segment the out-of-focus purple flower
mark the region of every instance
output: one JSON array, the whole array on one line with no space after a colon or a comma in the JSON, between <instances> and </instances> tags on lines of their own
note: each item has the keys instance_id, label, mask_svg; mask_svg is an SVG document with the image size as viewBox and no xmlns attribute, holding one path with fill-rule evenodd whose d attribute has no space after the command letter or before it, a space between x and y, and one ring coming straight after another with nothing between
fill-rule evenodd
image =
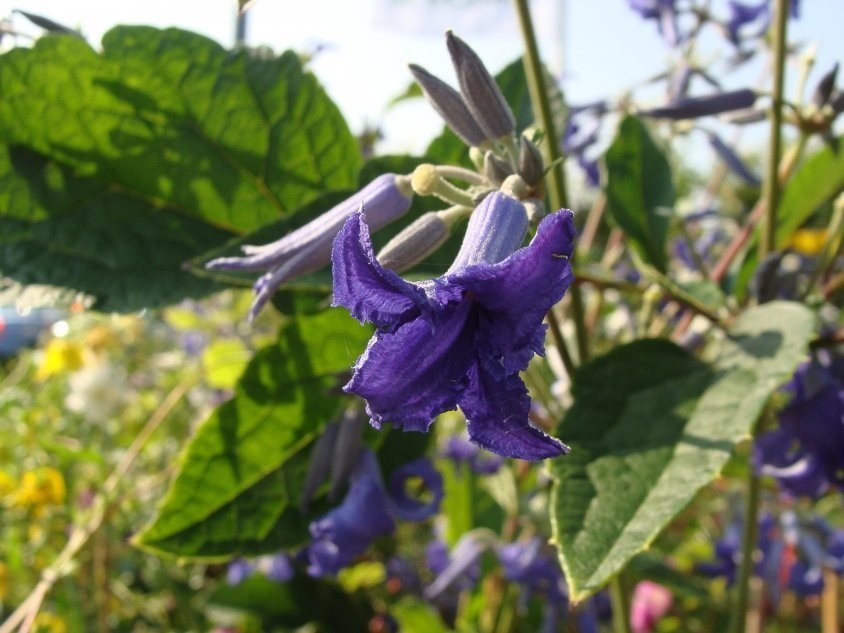
<instances>
[{"instance_id":1,"label":"out-of-focus purple flower","mask_svg":"<svg viewBox=\"0 0 844 633\"><path fill-rule=\"evenodd\" d=\"M391 507L396 516L402 519L416 521L422 521L434 515L438 510L444 494L442 476L427 458L420 458L402 466L391 473L388 486L391 498ZM421 501L408 495L406 488L407 481L413 478L420 478L431 498L426 502Z\"/></svg>"},{"instance_id":2,"label":"out-of-focus purple flower","mask_svg":"<svg viewBox=\"0 0 844 633\"><path fill-rule=\"evenodd\" d=\"M269 580L281 583L289 581L294 577L295 573L293 562L288 554L282 553L265 557L258 563L258 567Z\"/></svg>"},{"instance_id":3,"label":"out-of-focus purple flower","mask_svg":"<svg viewBox=\"0 0 844 633\"><path fill-rule=\"evenodd\" d=\"M759 37L766 32L771 19L770 8L770 0L763 0L757 4L752 4L731 0L728 4L729 16L726 25L729 39L736 47L740 47L743 39ZM752 25L756 26L749 32L745 27Z\"/></svg>"},{"instance_id":4,"label":"out-of-focus purple flower","mask_svg":"<svg viewBox=\"0 0 844 633\"><path fill-rule=\"evenodd\" d=\"M405 558L398 556L393 556L387 560L386 566L387 580L386 586L388 591L392 594L403 592L422 596L422 586L421 581L413 565Z\"/></svg>"},{"instance_id":5,"label":"out-of-focus purple flower","mask_svg":"<svg viewBox=\"0 0 844 633\"><path fill-rule=\"evenodd\" d=\"M831 371L832 361L818 357L798 368L787 389L793 393L792 401L779 413L780 427L761 436L754 447L754 465L761 474L774 476L786 491L795 495L819 496L831 485L844 487L844 383Z\"/></svg>"},{"instance_id":6,"label":"out-of-focus purple flower","mask_svg":"<svg viewBox=\"0 0 844 633\"><path fill-rule=\"evenodd\" d=\"M524 542L515 542L501 546L498 550L498 556L506 579L520 584L525 590L525 597L538 593L544 594L551 603L564 614L568 607L568 597L562 572L554 551L547 547L540 538L536 537Z\"/></svg>"},{"instance_id":7,"label":"out-of-focus purple flower","mask_svg":"<svg viewBox=\"0 0 844 633\"><path fill-rule=\"evenodd\" d=\"M458 436L451 436L442 451L443 456L452 460L457 463L466 463L475 474L493 474L498 471L505 459L499 455L493 454L478 447L466 438Z\"/></svg>"},{"instance_id":8,"label":"out-of-focus purple flower","mask_svg":"<svg viewBox=\"0 0 844 633\"><path fill-rule=\"evenodd\" d=\"M574 229L571 211L562 210L543 219L531 244L518 250L527 228L527 213L520 201L499 191L488 195L472 214L460 252L444 276L419 284L411 284L380 265L373 254L368 229L361 214L352 214L336 238L333 253L334 305L343 305L359 320L373 322L378 328L344 389L365 398L374 427L388 421L407 430L427 431L436 415L459 406L466 417L469 436L478 445L502 455L533 460L557 456L568 450L560 441L533 427L528 421L529 395L519 375L535 353L544 353L544 313L561 298L573 279L569 259L573 245Z\"/></svg>"},{"instance_id":9,"label":"out-of-focus purple flower","mask_svg":"<svg viewBox=\"0 0 844 633\"><path fill-rule=\"evenodd\" d=\"M249 318L253 319L281 285L329 264L333 240L347 218L362 207L367 221L373 230L381 227L405 214L409 208L412 196L409 186L404 186L396 174L383 174L359 191L309 223L289 233L277 241L261 246L243 246L245 256L219 258L208 262L204 267L215 270L250 271L268 271L256 281L253 287L255 298L249 312Z\"/></svg>"},{"instance_id":10,"label":"out-of-focus purple flower","mask_svg":"<svg viewBox=\"0 0 844 633\"><path fill-rule=\"evenodd\" d=\"M667 614L673 603L673 595L668 588L650 581L641 581L635 586L631 602L630 622L633 633L652 633L657 623Z\"/></svg>"},{"instance_id":11,"label":"out-of-focus purple flower","mask_svg":"<svg viewBox=\"0 0 844 633\"><path fill-rule=\"evenodd\" d=\"M469 531L458 540L450 554L446 545L438 540L432 541L426 548L426 560L429 567L437 577L426 589L424 594L427 599L435 599L447 590L458 592L471 588L477 581L480 575L480 558L486 548L486 544L473 533Z\"/></svg>"},{"instance_id":12,"label":"out-of-focus purple flower","mask_svg":"<svg viewBox=\"0 0 844 633\"><path fill-rule=\"evenodd\" d=\"M587 152L598 140L598 136L602 120L607 111L607 105L604 100L579 106L573 106L569 108L562 144L565 155L573 157L583 171L589 184L594 187L600 183L600 175L597 160L587 157Z\"/></svg>"},{"instance_id":13,"label":"out-of-focus purple flower","mask_svg":"<svg viewBox=\"0 0 844 633\"><path fill-rule=\"evenodd\" d=\"M660 34L668 45L673 47L680 43L682 39L677 30L677 19L676 0L628 0L629 7L643 18L648 20L652 19L656 21Z\"/></svg>"},{"instance_id":14,"label":"out-of-focus purple flower","mask_svg":"<svg viewBox=\"0 0 844 633\"><path fill-rule=\"evenodd\" d=\"M388 511L388 500L374 455L369 450L361 451L359 461L351 476L349 489L342 503L323 517L311 523L310 530L312 541L307 549L308 573L313 576L334 575L361 554L379 537L391 533L394 528L394 522Z\"/></svg>"},{"instance_id":15,"label":"out-of-focus purple flower","mask_svg":"<svg viewBox=\"0 0 844 633\"><path fill-rule=\"evenodd\" d=\"M238 558L233 560L228 564L226 574L226 582L231 586L235 586L241 583L251 576L254 570L254 566L243 558Z\"/></svg>"},{"instance_id":16,"label":"out-of-focus purple flower","mask_svg":"<svg viewBox=\"0 0 844 633\"><path fill-rule=\"evenodd\" d=\"M707 139L710 145L718 156L731 171L747 184L752 187L759 187L761 183L760 179L738 155L735 151L731 148L716 134L712 132L706 132Z\"/></svg>"},{"instance_id":17,"label":"out-of-focus purple flower","mask_svg":"<svg viewBox=\"0 0 844 633\"><path fill-rule=\"evenodd\" d=\"M757 93L750 89L739 89L732 91L697 97L685 97L660 107L642 110L640 114L654 118L662 118L672 120L680 120L698 118L752 107L757 97Z\"/></svg>"}]
</instances>

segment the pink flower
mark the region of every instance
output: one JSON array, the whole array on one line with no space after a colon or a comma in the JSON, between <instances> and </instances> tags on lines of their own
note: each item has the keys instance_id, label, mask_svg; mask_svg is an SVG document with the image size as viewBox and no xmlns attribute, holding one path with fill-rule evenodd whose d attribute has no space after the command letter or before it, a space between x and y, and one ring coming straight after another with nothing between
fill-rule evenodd
<instances>
[{"instance_id":1,"label":"pink flower","mask_svg":"<svg viewBox=\"0 0 844 633\"><path fill-rule=\"evenodd\" d=\"M669 589L651 581L642 581L635 587L632 599L631 610L631 625L634 633L652 633L657 622L670 610L673 601L673 597Z\"/></svg>"}]
</instances>

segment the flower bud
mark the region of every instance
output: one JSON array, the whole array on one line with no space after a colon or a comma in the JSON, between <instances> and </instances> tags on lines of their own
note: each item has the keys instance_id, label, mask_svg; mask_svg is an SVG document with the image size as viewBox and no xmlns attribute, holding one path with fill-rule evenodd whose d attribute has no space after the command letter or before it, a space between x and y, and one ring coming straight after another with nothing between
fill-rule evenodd
<instances>
[{"instance_id":1,"label":"flower bud","mask_svg":"<svg viewBox=\"0 0 844 633\"><path fill-rule=\"evenodd\" d=\"M454 133L469 146L478 146L485 142L488 138L471 114L460 94L450 86L418 65L409 64L410 70L429 102Z\"/></svg>"},{"instance_id":2,"label":"flower bud","mask_svg":"<svg viewBox=\"0 0 844 633\"><path fill-rule=\"evenodd\" d=\"M738 90L701 97L690 97L677 100L662 107L640 111L643 115L655 118L663 118L673 120L679 120L697 118L751 107L755 102L757 95L753 90L747 89Z\"/></svg>"},{"instance_id":3,"label":"flower bud","mask_svg":"<svg viewBox=\"0 0 844 633\"><path fill-rule=\"evenodd\" d=\"M519 164L518 173L528 185L533 186L540 182L544 174L544 161L541 153L538 147L533 143L523 136L519 137Z\"/></svg>"},{"instance_id":4,"label":"flower bud","mask_svg":"<svg viewBox=\"0 0 844 633\"><path fill-rule=\"evenodd\" d=\"M345 487L356 464L363 444L362 435L366 420L357 410L348 410L337 425L338 429L331 460L329 500L335 500L341 490Z\"/></svg>"},{"instance_id":5,"label":"flower bud","mask_svg":"<svg viewBox=\"0 0 844 633\"><path fill-rule=\"evenodd\" d=\"M815 88L812 99L814 104L819 108L823 107L829 100L833 93L835 86L839 64L836 62L833 68L822 77Z\"/></svg>"},{"instance_id":6,"label":"flower bud","mask_svg":"<svg viewBox=\"0 0 844 633\"><path fill-rule=\"evenodd\" d=\"M521 246L528 228L528 218L524 205L515 198L499 191L488 195L474 211L470 218L461 248L446 274L457 271L478 263L486 263L493 264L502 261Z\"/></svg>"},{"instance_id":7,"label":"flower bud","mask_svg":"<svg viewBox=\"0 0 844 633\"><path fill-rule=\"evenodd\" d=\"M726 144L715 134L711 132L706 132L707 138L710 145L727 167L747 184L753 187L758 187L761 183L760 178L755 174L751 170L741 158Z\"/></svg>"},{"instance_id":8,"label":"flower bud","mask_svg":"<svg viewBox=\"0 0 844 633\"><path fill-rule=\"evenodd\" d=\"M429 212L424 214L409 225L387 243L378 255L377 260L383 267L398 273L405 271L423 260L443 244L450 235L450 225L444 218L441 212Z\"/></svg>"},{"instance_id":9,"label":"flower bud","mask_svg":"<svg viewBox=\"0 0 844 633\"><path fill-rule=\"evenodd\" d=\"M309 503L314 497L316 492L327 479L330 471L333 453L340 425L332 422L327 425L320 436L316 440L312 449L305 480L300 496L300 509L304 514Z\"/></svg>"},{"instance_id":10,"label":"flower bud","mask_svg":"<svg viewBox=\"0 0 844 633\"><path fill-rule=\"evenodd\" d=\"M494 79L487 70L480 58L466 43L449 31L446 35L447 46L457 75L460 91L469 110L482 129L492 138L499 138L513 135L515 128L515 117Z\"/></svg>"},{"instance_id":11,"label":"flower bud","mask_svg":"<svg viewBox=\"0 0 844 633\"><path fill-rule=\"evenodd\" d=\"M484 174L488 180L497 186L501 184L507 177L513 174L513 169L509 162L497 156L491 151L487 151L484 157L484 164L483 168Z\"/></svg>"}]
</instances>

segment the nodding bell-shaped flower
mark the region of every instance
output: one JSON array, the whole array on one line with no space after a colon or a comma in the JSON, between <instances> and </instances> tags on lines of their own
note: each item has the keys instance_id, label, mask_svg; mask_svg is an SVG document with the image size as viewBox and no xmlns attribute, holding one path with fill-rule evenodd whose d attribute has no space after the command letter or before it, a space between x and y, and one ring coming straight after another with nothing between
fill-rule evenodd
<instances>
[{"instance_id":1,"label":"nodding bell-shaped flower","mask_svg":"<svg viewBox=\"0 0 844 633\"><path fill-rule=\"evenodd\" d=\"M253 286L255 297L249 312L249 320L253 319L272 296L283 284L327 265L330 261L332 242L345 221L352 213L361 209L371 227L375 230L404 215L409 208L412 197L409 179L393 174L385 174L375 179L362 189L307 224L289 233L280 239L266 245L242 247L246 256L218 258L208 262L204 267L214 270L249 271L266 271Z\"/></svg>"},{"instance_id":2,"label":"nodding bell-shaped flower","mask_svg":"<svg viewBox=\"0 0 844 633\"><path fill-rule=\"evenodd\" d=\"M543 219L531 244L519 250L528 226L527 211L517 199L501 192L490 193L472 213L460 252L444 276L417 285L407 282L380 265L373 254L367 224L362 214L352 214L336 238L333 251L334 305L345 306L357 320L373 322L378 329L354 367L353 377L343 389L365 398L373 426L388 422L408 430L427 431L436 415L459 406L466 418L469 437L475 444L501 455L537 461L567 452L567 446L532 426L527 419L531 400L519 375L533 355L544 353L544 315L563 295L573 277L569 261L575 232L571 212L563 209Z\"/></svg>"},{"instance_id":3,"label":"nodding bell-shaped flower","mask_svg":"<svg viewBox=\"0 0 844 633\"><path fill-rule=\"evenodd\" d=\"M752 187L759 187L761 184L761 180L739 156L739 155L716 134L713 132L706 132L707 139L711 147L728 168L732 172L748 185Z\"/></svg>"},{"instance_id":4,"label":"nodding bell-shaped flower","mask_svg":"<svg viewBox=\"0 0 844 633\"><path fill-rule=\"evenodd\" d=\"M749 108L755 103L757 95L752 89L741 89L737 90L699 97L688 97L679 99L664 106L641 111L640 114L654 118L662 118L672 120L678 120L691 119Z\"/></svg>"},{"instance_id":5,"label":"nodding bell-shaped flower","mask_svg":"<svg viewBox=\"0 0 844 633\"><path fill-rule=\"evenodd\" d=\"M768 28L770 21L770 0L762 0L757 4L750 4L733 0L728 3L730 15L727 21L726 26L728 37L735 46L739 47L744 39L748 37L756 38L764 34ZM745 27L754 24L758 26L750 34Z\"/></svg>"}]
</instances>

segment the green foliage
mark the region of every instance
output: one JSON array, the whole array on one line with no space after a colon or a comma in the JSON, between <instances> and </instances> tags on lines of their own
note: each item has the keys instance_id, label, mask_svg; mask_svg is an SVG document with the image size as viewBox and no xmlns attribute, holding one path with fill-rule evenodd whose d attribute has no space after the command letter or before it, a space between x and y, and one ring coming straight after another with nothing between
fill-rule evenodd
<instances>
[{"instance_id":1,"label":"green foliage","mask_svg":"<svg viewBox=\"0 0 844 633\"><path fill-rule=\"evenodd\" d=\"M730 329L711 367L666 340L640 340L618 348L578 370L573 381L574 404L563 421L560 433L572 447L571 455L554 461L551 469L556 480L552 504L553 531L574 600L579 600L596 591L623 568L634 555L648 547L661 530L693 499L696 493L715 478L728 459L736 443L746 438L772 392L790 376L805 354L815 323L813 312L797 303L775 302L745 311Z\"/></svg>"},{"instance_id":2,"label":"green foliage","mask_svg":"<svg viewBox=\"0 0 844 633\"><path fill-rule=\"evenodd\" d=\"M675 196L670 165L661 149L655 144L643 122L632 116L627 116L621 122L616 138L606 153L607 182L606 191L608 212L625 233L632 247L642 260L664 273L667 268L666 251L665 247Z\"/></svg>"},{"instance_id":3,"label":"green foliage","mask_svg":"<svg viewBox=\"0 0 844 633\"><path fill-rule=\"evenodd\" d=\"M197 430L186 449L177 475L154 520L135 538L138 544L154 550L189 557L220 557L271 552L301 543L307 536L308 518L299 511L299 497L307 467L308 446L339 407L337 374L347 370L362 349L370 333L338 309L292 320L281 329L277 343L259 351L248 365L235 390L234 397L216 410Z\"/></svg>"},{"instance_id":4,"label":"green foliage","mask_svg":"<svg viewBox=\"0 0 844 633\"><path fill-rule=\"evenodd\" d=\"M25 283L63 284L93 295L102 309L129 310L170 303L180 296L201 296L218 286L181 272L181 263L211 249L233 233L244 233L294 212L324 193L355 186L361 154L339 111L291 51L276 58L260 58L246 51L230 52L205 37L177 29L159 30L147 27L117 27L104 36L102 53L97 53L78 37L44 37L30 49L15 49L3 55L0 67L0 142L30 151L5 150L0 163L0 272Z\"/></svg>"}]
</instances>

